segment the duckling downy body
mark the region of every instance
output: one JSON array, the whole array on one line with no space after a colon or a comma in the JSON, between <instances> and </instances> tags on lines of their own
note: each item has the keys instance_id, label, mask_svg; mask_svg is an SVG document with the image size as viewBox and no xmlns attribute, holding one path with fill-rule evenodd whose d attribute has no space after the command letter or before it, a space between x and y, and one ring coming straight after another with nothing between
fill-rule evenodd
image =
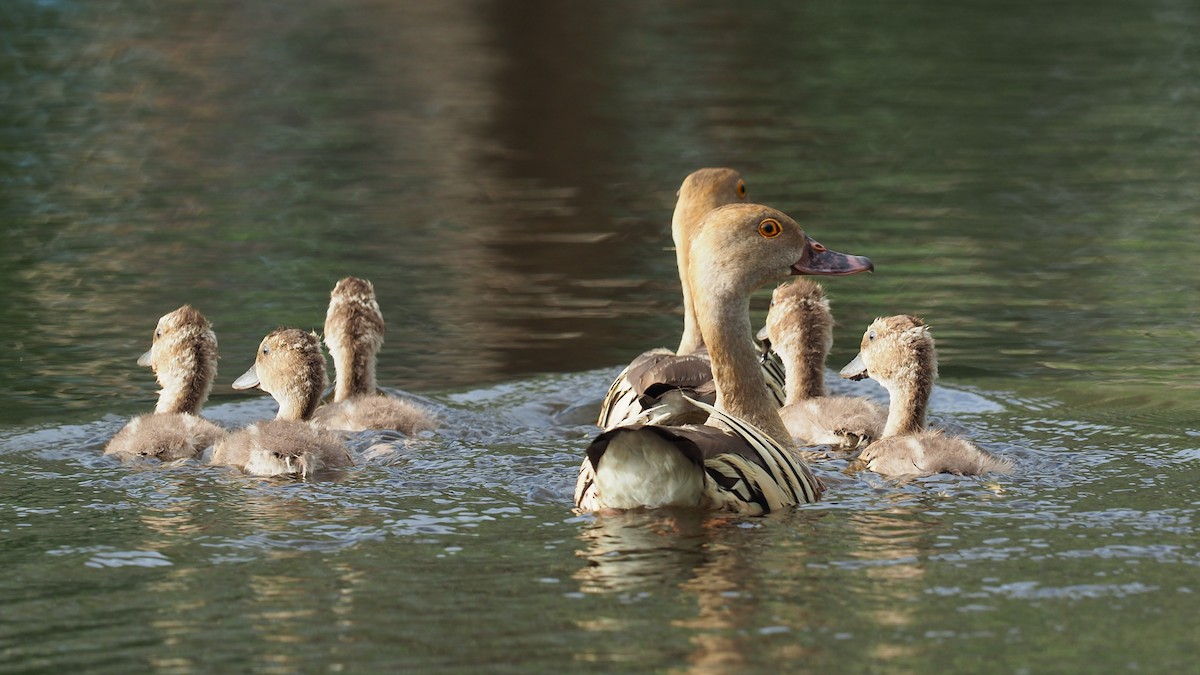
<instances>
[{"instance_id":1,"label":"duckling downy body","mask_svg":"<svg viewBox=\"0 0 1200 675\"><path fill-rule=\"evenodd\" d=\"M185 305L159 319L155 330L151 349L138 358L137 364L152 368L161 387L155 412L134 418L112 438L103 453L125 457L150 457L165 461L195 457L225 434L224 430L200 416L200 411L211 390L217 369L217 340L210 323L200 312L189 305Z\"/></svg>"},{"instance_id":2,"label":"duckling downy body","mask_svg":"<svg viewBox=\"0 0 1200 675\"><path fill-rule=\"evenodd\" d=\"M945 473L973 475L991 472L1008 473L1012 467L1008 461L992 456L967 440L925 429L928 403L937 374L937 361L934 341L927 326L918 318L904 315L875 319L865 333L858 356L841 371L841 376L851 379L873 378L888 390L890 401L888 419L881 438L867 447L859 458L869 470L889 476Z\"/></svg>"},{"instance_id":3,"label":"duckling downy body","mask_svg":"<svg viewBox=\"0 0 1200 675\"><path fill-rule=\"evenodd\" d=\"M779 416L776 402L767 391L750 327L749 298L755 289L793 274L851 274L872 268L868 259L832 252L810 239L791 218L771 208L752 204L733 204L714 209L703 218L690 242L688 267L697 324L710 353L716 392L715 408L699 407L712 414L707 424L670 425L639 421L603 431L589 446L576 485L576 506L583 511L676 505L758 514L817 499L823 488L796 453L791 437Z\"/></svg>"},{"instance_id":4,"label":"duckling downy body","mask_svg":"<svg viewBox=\"0 0 1200 675\"><path fill-rule=\"evenodd\" d=\"M371 282L353 277L346 277L338 282L332 292L324 327L324 340L334 361L336 376L334 402L318 409L315 420L326 428L350 431L360 431L368 429L390 429L409 434L437 428L434 413L419 405L380 394L376 384L376 357L384 341L385 323Z\"/></svg>"},{"instance_id":5,"label":"duckling downy body","mask_svg":"<svg viewBox=\"0 0 1200 675\"><path fill-rule=\"evenodd\" d=\"M796 440L805 445L827 445L850 448L866 444L880 437L887 417L886 408L872 401L852 396L827 396L824 378L825 361L832 344L833 317L823 287L814 281L801 277L776 287L765 325L758 338L768 340L772 350L781 356L786 372L786 404L778 411L789 431Z\"/></svg>"},{"instance_id":6,"label":"duckling downy body","mask_svg":"<svg viewBox=\"0 0 1200 675\"><path fill-rule=\"evenodd\" d=\"M672 232L683 299L684 325L678 349L657 348L640 354L615 378L603 402L597 424L604 430L636 419L649 408L667 403L677 419L702 421L705 417L684 401L683 396L712 403L715 397L710 359L696 316L694 290L689 276L690 260L690 243L698 224L710 211L721 206L744 202L747 193L745 181L737 171L727 168L705 168L693 172L686 177L677 194L677 201L672 220ZM783 369L777 360L769 356L761 361L766 383L781 406L783 402Z\"/></svg>"},{"instance_id":7,"label":"duckling downy body","mask_svg":"<svg viewBox=\"0 0 1200 675\"><path fill-rule=\"evenodd\" d=\"M237 389L261 388L272 395L279 404L278 416L273 420L253 424L228 436L216 444L211 460L211 464L234 466L252 475L269 476L294 474L304 476L321 469L348 466L353 463L343 442L333 434L318 428L311 421L327 382L324 357L316 335L294 328L281 328L266 336L260 345L255 364L232 384Z\"/></svg>"}]
</instances>

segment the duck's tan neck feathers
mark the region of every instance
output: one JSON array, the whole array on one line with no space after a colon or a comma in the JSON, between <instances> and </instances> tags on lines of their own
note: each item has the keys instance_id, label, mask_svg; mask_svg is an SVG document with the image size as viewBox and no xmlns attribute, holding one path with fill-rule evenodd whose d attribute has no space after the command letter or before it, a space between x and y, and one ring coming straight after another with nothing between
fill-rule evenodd
<instances>
[{"instance_id":1,"label":"duck's tan neck feathers","mask_svg":"<svg viewBox=\"0 0 1200 675\"><path fill-rule=\"evenodd\" d=\"M677 202L672 219L672 235L683 297L684 329L676 354L687 355L699 351L705 344L703 335L695 316L695 307L689 274L690 264L690 241L703 217L714 208L743 201L746 195L745 184L738 172L727 168L706 168L695 171L687 176L679 189Z\"/></svg>"},{"instance_id":2,"label":"duck's tan neck feathers","mask_svg":"<svg viewBox=\"0 0 1200 675\"><path fill-rule=\"evenodd\" d=\"M826 395L824 375L826 357L832 343L832 327L833 321L828 302L820 285L807 279L799 279L776 288L767 321L767 331L773 348L783 359L786 372L786 403L790 404Z\"/></svg>"},{"instance_id":3,"label":"duck's tan neck feathers","mask_svg":"<svg viewBox=\"0 0 1200 675\"><path fill-rule=\"evenodd\" d=\"M187 357L179 377L173 377L171 387L161 379L162 388L155 411L159 413L186 413L195 415L199 414L210 393L216 373L216 355L207 344L197 342L185 346Z\"/></svg>"},{"instance_id":4,"label":"duck's tan neck feathers","mask_svg":"<svg viewBox=\"0 0 1200 675\"><path fill-rule=\"evenodd\" d=\"M704 329L704 336L712 361L713 378L717 391L716 408L753 424L785 447L793 447L793 442L767 390L762 370L757 361L758 355L753 343L749 315L749 296L741 294L723 297L721 293L714 292L695 295L697 320Z\"/></svg>"},{"instance_id":5,"label":"duck's tan neck feathers","mask_svg":"<svg viewBox=\"0 0 1200 675\"><path fill-rule=\"evenodd\" d=\"M296 374L291 390L285 400L279 400L280 406L278 418L307 421L311 419L319 405L320 401L328 382L326 374L324 358L318 347L316 349L303 355L303 364Z\"/></svg>"},{"instance_id":6,"label":"duck's tan neck feathers","mask_svg":"<svg viewBox=\"0 0 1200 675\"><path fill-rule=\"evenodd\" d=\"M918 433L926 429L928 406L937 372L937 361L934 343L926 327L921 326L906 330L895 337L894 350L885 356L896 362L888 376L879 378L889 393L890 399L888 420L882 438Z\"/></svg>"},{"instance_id":7,"label":"duck's tan neck feathers","mask_svg":"<svg viewBox=\"0 0 1200 675\"><path fill-rule=\"evenodd\" d=\"M356 395L377 393L376 370L376 358L384 339L385 323L370 282L352 277L340 280L332 292L324 329L324 338L334 362L336 372L335 401L341 401Z\"/></svg>"}]
</instances>

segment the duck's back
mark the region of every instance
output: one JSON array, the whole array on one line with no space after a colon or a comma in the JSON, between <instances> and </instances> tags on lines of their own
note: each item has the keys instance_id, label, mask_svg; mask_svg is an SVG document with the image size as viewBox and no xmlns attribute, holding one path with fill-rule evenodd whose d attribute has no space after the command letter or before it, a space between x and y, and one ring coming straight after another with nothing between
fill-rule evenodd
<instances>
[{"instance_id":1,"label":"duck's back","mask_svg":"<svg viewBox=\"0 0 1200 675\"><path fill-rule=\"evenodd\" d=\"M987 473L1010 473L1013 467L1007 460L995 457L965 439L945 435L937 431L927 431L922 433L888 438L877 441L864 450L860 457L868 469L888 476L911 475L929 475L939 473L948 473L962 475L981 475Z\"/></svg>"},{"instance_id":2,"label":"duck's back","mask_svg":"<svg viewBox=\"0 0 1200 675\"><path fill-rule=\"evenodd\" d=\"M134 418L112 438L105 448L105 454L126 457L145 457L168 461L193 458L225 436L226 432L218 426L198 416L187 413L151 413Z\"/></svg>"},{"instance_id":3,"label":"duck's back","mask_svg":"<svg viewBox=\"0 0 1200 675\"><path fill-rule=\"evenodd\" d=\"M393 430L409 435L423 431L436 430L436 417L433 412L418 404L384 395L360 394L318 409L314 418L324 428L348 431L361 431L370 429Z\"/></svg>"},{"instance_id":4,"label":"duck's back","mask_svg":"<svg viewBox=\"0 0 1200 675\"><path fill-rule=\"evenodd\" d=\"M780 415L792 436L804 444L821 445L826 444L838 447L856 447L870 443L881 435L887 420L887 411L879 404L862 398L846 396L824 396L791 403L780 409Z\"/></svg>"},{"instance_id":5,"label":"duck's back","mask_svg":"<svg viewBox=\"0 0 1200 675\"><path fill-rule=\"evenodd\" d=\"M353 462L345 445L335 434L318 429L308 422L277 419L256 423L229 435L215 446L211 460L211 464L233 466L253 475L267 476L291 474L305 475L321 469L351 466Z\"/></svg>"}]
</instances>

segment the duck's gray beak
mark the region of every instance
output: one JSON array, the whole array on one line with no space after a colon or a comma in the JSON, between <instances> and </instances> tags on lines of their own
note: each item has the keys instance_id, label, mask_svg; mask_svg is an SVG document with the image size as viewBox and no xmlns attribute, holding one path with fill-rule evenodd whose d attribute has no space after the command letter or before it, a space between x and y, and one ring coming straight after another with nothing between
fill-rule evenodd
<instances>
[{"instance_id":1,"label":"duck's gray beak","mask_svg":"<svg viewBox=\"0 0 1200 675\"><path fill-rule=\"evenodd\" d=\"M856 381L868 378L869 373L860 353L848 364L840 370L840 377Z\"/></svg>"},{"instance_id":2,"label":"duck's gray beak","mask_svg":"<svg viewBox=\"0 0 1200 675\"><path fill-rule=\"evenodd\" d=\"M845 254L830 250L815 240L809 238L803 257L791 266L792 275L820 275L837 276L848 275L864 272L873 272L874 268L873 264L868 257Z\"/></svg>"},{"instance_id":3,"label":"duck's gray beak","mask_svg":"<svg viewBox=\"0 0 1200 675\"><path fill-rule=\"evenodd\" d=\"M232 384L232 388L241 390L253 388L260 385L260 381L255 366L251 366L249 370L238 378Z\"/></svg>"},{"instance_id":4,"label":"duck's gray beak","mask_svg":"<svg viewBox=\"0 0 1200 675\"><path fill-rule=\"evenodd\" d=\"M756 336L757 340L762 343L766 343L769 349L770 336L766 326L765 326L759 330Z\"/></svg>"},{"instance_id":5,"label":"duck's gray beak","mask_svg":"<svg viewBox=\"0 0 1200 675\"><path fill-rule=\"evenodd\" d=\"M152 367L152 350L150 350L141 355L137 360L137 365L145 367Z\"/></svg>"}]
</instances>

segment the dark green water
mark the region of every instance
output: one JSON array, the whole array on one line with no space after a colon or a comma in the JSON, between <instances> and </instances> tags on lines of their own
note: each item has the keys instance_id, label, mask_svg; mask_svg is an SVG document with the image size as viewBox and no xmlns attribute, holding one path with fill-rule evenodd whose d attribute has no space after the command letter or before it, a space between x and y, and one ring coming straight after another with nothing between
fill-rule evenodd
<instances>
[{"instance_id":1,"label":"dark green water","mask_svg":"<svg viewBox=\"0 0 1200 675\"><path fill-rule=\"evenodd\" d=\"M1200 9L1187 2L825 3L444 2L13 2L0 15L0 388L0 671L492 671L1177 672L1194 668L1200 652L1200 540L1195 522L1200 461ZM676 188L688 171L717 164L741 169L754 199L787 210L829 247L872 256L877 274L828 281L839 326L830 366L847 362L872 317L902 312L925 316L938 340L942 375L934 416L1016 461L1019 473L999 479L940 477L901 485L820 465L832 487L826 502L764 519L730 520L681 511L575 518L569 496L594 410L616 368L646 347L676 343L680 321L668 226ZM272 403L228 388L275 325L320 328L330 287L347 273L372 279L390 325L378 375L385 386L423 395L443 410L445 429L340 475L309 483L260 481L203 466L129 467L99 457L104 441L156 397L152 374L136 365L159 315L190 301L215 323L223 357L210 415L231 426L273 414ZM841 389L883 396L870 381Z\"/></svg>"}]
</instances>

